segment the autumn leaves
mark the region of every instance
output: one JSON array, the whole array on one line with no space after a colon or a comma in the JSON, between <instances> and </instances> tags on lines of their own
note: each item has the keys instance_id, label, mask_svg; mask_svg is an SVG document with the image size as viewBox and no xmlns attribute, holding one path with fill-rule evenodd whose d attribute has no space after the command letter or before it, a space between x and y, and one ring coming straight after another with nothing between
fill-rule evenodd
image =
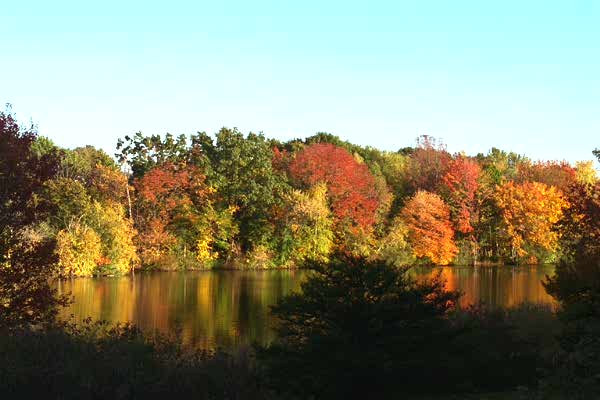
<instances>
[{"instance_id":1,"label":"autumn leaves","mask_svg":"<svg viewBox=\"0 0 600 400\"><path fill-rule=\"evenodd\" d=\"M579 178L596 182L586 163L574 168L565 163L533 163L524 157L494 149L489 154L470 157L463 154L451 155L442 144L429 137L420 137L416 147L390 152L356 146L326 134L283 143L252 134L245 136L236 130L222 129L214 138L204 133L180 138L136 135L121 143L121 162L129 164L132 170L134 241L142 266L160 268L205 268L220 265L255 267L301 266L311 262L327 262L335 252L381 260L397 266L421 262L441 265L482 261L513 262L537 262L555 260L560 251L558 224L569 203L564 194Z\"/></svg>"},{"instance_id":2,"label":"autumn leaves","mask_svg":"<svg viewBox=\"0 0 600 400\"><path fill-rule=\"evenodd\" d=\"M327 133L285 142L223 128L214 137L203 132L187 137L133 135L118 143L118 165L106 154L89 146L72 150L59 149L47 139L31 136L28 143L31 160L54 160L48 176L36 188L31 205L21 207L30 214L25 242L41 237L56 241L56 254L62 275L122 274L136 268L179 269L221 267L299 267L312 262L328 262L336 252L387 262L397 266L419 263L442 264L486 262L554 262L564 251L563 235L582 218L572 210L581 209L584 198L576 193L595 193L596 175L591 163L578 163L575 168L564 162L531 162L527 158L495 149L474 157L449 153L444 146L427 135L418 139L417 146L393 152L353 145Z\"/></svg>"}]
</instances>

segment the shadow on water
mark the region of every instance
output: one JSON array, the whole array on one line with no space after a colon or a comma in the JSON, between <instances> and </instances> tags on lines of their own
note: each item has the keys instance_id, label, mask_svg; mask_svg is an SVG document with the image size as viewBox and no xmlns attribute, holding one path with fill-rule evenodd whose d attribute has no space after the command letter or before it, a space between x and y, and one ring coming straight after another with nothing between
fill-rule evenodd
<instances>
[{"instance_id":1,"label":"shadow on water","mask_svg":"<svg viewBox=\"0 0 600 400\"><path fill-rule=\"evenodd\" d=\"M256 342L266 344L272 340L274 319L269 315L269 307L291 292L299 290L301 282L308 272L299 270L248 271L228 271L171 272L139 273L135 275L115 278L81 278L59 282L60 293L72 292L74 303L62 313L64 318L72 314L79 321L87 317L117 322L130 322L149 332L156 331L167 334L179 330L184 343L211 350L217 347L231 348ZM500 267L455 267L436 268L417 267L411 271L418 276L426 276L440 269L447 281L447 288L464 292L461 304L465 305L482 301L490 305L511 306L525 302L550 304L554 301L545 291L541 284L546 274L551 274L554 266Z\"/></svg>"}]
</instances>

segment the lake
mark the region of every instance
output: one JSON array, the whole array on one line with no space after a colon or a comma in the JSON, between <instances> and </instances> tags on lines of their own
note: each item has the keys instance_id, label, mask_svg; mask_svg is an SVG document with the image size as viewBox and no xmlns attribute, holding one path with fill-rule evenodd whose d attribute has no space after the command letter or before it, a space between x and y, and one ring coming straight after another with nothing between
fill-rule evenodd
<instances>
[{"instance_id":1,"label":"lake","mask_svg":"<svg viewBox=\"0 0 600 400\"><path fill-rule=\"evenodd\" d=\"M62 314L63 319L72 314L77 322L87 317L111 321L132 322L148 332L156 331L164 333L178 332L184 343L211 350L217 347L231 348L256 342L264 344L273 339L272 327L274 320L269 314L269 307L287 294L300 288L301 282L308 272L301 270L276 270L242 271L219 270L212 271L137 273L133 276L98 278L80 278L61 281L58 285L59 293L72 293L74 301ZM500 267L454 267L437 268L416 267L413 272L419 276L425 276L439 269L447 280L447 288L463 291L464 295L461 300L462 305L484 302L492 305L511 306L526 302L548 304L553 304L553 300L545 291L541 284L546 274L553 273L554 266Z\"/></svg>"}]
</instances>

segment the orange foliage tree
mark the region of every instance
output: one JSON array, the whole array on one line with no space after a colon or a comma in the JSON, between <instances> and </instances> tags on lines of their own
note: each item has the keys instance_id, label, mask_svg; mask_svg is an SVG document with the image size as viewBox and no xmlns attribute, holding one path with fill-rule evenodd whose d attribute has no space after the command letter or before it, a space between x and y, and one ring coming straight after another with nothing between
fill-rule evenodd
<instances>
[{"instance_id":1,"label":"orange foliage tree","mask_svg":"<svg viewBox=\"0 0 600 400\"><path fill-rule=\"evenodd\" d=\"M473 231L472 220L476 208L475 199L475 195L479 185L478 181L481 171L479 165L473 160L463 156L459 156L448 163L448 168L446 173L442 179L443 190L451 211L451 216L457 231L465 234Z\"/></svg>"},{"instance_id":2,"label":"orange foliage tree","mask_svg":"<svg viewBox=\"0 0 600 400\"><path fill-rule=\"evenodd\" d=\"M561 219L564 210L568 207L568 203L563 197L562 193L555 187L536 182L526 182L518 185L513 182L508 182L497 188L495 195L495 200L500 210L502 217L502 229L511 245L511 255L516 261L520 257L528 255L533 258L539 250L548 251L555 251L557 247L559 236L558 232L552 228Z\"/></svg>"},{"instance_id":3,"label":"orange foliage tree","mask_svg":"<svg viewBox=\"0 0 600 400\"><path fill-rule=\"evenodd\" d=\"M426 257L436 264L445 265L450 263L456 255L458 251L453 239L454 233L450 219L450 212L449 208L439 195L424 191L418 191L405 205L400 214L409 231L409 237L415 256L421 258Z\"/></svg>"}]
</instances>

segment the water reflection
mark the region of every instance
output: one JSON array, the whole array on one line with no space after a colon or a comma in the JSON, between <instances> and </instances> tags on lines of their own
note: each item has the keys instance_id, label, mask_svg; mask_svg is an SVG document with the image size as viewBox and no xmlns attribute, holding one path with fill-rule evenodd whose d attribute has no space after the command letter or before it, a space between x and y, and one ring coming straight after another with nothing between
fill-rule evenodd
<instances>
[{"instance_id":1,"label":"water reflection","mask_svg":"<svg viewBox=\"0 0 600 400\"><path fill-rule=\"evenodd\" d=\"M219 271L139 274L116 278L84 278L64 281L59 284L59 291L63 293L71 292L75 302L63 313L63 317L73 314L78 321L88 316L97 319L112 321L132 322L147 331L172 332L179 328L184 343L206 348L223 347L234 347L254 342L265 343L272 340L272 319L269 315L269 307L291 291L298 290L305 271Z\"/></svg>"},{"instance_id":2,"label":"water reflection","mask_svg":"<svg viewBox=\"0 0 600 400\"><path fill-rule=\"evenodd\" d=\"M64 293L71 292L75 302L63 313L63 317L73 314L77 321L89 317L111 321L132 322L148 332L156 331L170 333L178 329L184 342L207 349L218 347L231 348L256 342L264 344L273 339L272 327L274 320L269 315L269 307L290 292L298 290L306 271L281 270L277 271L214 271L175 273L150 273L114 278L85 278L63 281L59 284L59 292ZM512 306L523 302L552 303L552 298L546 294L540 282L546 274L552 274L553 266L532 267L448 267L440 268L450 289L460 290L465 294L460 302L464 305L481 301L494 305ZM438 269L417 268L412 272L419 276L427 276Z\"/></svg>"},{"instance_id":3,"label":"water reflection","mask_svg":"<svg viewBox=\"0 0 600 400\"><path fill-rule=\"evenodd\" d=\"M531 303L554 304L553 298L547 294L541 283L547 275L551 275L554 270L554 265L541 265L539 266L523 266L519 267L509 266L481 267L458 266L437 268L415 268L415 273L419 276L425 276L441 270L443 276L446 280L446 287L450 290L458 290L463 293L460 302L463 306L482 302L490 305L510 307L526 302Z\"/></svg>"}]
</instances>

